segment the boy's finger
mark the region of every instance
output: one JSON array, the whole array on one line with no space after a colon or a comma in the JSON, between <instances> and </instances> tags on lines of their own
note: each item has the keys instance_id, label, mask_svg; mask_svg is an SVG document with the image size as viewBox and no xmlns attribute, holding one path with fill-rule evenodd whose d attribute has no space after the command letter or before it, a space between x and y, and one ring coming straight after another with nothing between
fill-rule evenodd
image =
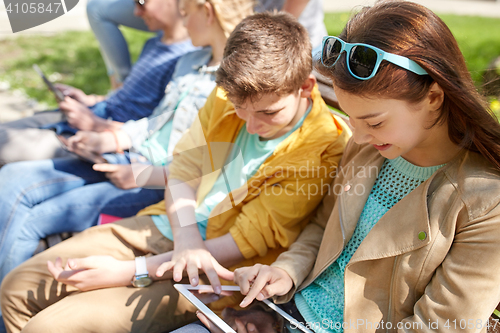
<instances>
[{"instance_id":1,"label":"boy's finger","mask_svg":"<svg viewBox=\"0 0 500 333\"><path fill-rule=\"evenodd\" d=\"M59 105L61 108L63 105L67 108L69 108L75 104L76 100L72 98L68 95L66 95L63 101L60 102Z\"/></svg>"},{"instance_id":2,"label":"boy's finger","mask_svg":"<svg viewBox=\"0 0 500 333\"><path fill-rule=\"evenodd\" d=\"M65 112L69 105L68 102L67 103L64 99L62 102L61 100L58 104L58 105L62 112Z\"/></svg>"},{"instance_id":3,"label":"boy's finger","mask_svg":"<svg viewBox=\"0 0 500 333\"><path fill-rule=\"evenodd\" d=\"M48 269L51 274L54 278L58 278L58 277L63 270L62 265L62 261L60 257L57 257L54 264L52 261L48 261L47 264Z\"/></svg>"},{"instance_id":4,"label":"boy's finger","mask_svg":"<svg viewBox=\"0 0 500 333\"><path fill-rule=\"evenodd\" d=\"M86 270L72 270L70 271L62 271L57 277L57 281L67 284L69 284L73 285L76 281L77 280L85 280ZM73 278L78 274L78 279Z\"/></svg>"},{"instance_id":5,"label":"boy's finger","mask_svg":"<svg viewBox=\"0 0 500 333\"><path fill-rule=\"evenodd\" d=\"M211 263L210 261L209 263L205 263L203 267L203 271L204 271L211 284L215 294L220 294L222 289L218 274L217 273Z\"/></svg>"},{"instance_id":6,"label":"boy's finger","mask_svg":"<svg viewBox=\"0 0 500 333\"><path fill-rule=\"evenodd\" d=\"M72 270L83 269L89 269L98 268L101 266L99 261L94 258L96 257L88 257L84 258L74 258L68 259L67 264Z\"/></svg>"},{"instance_id":7,"label":"boy's finger","mask_svg":"<svg viewBox=\"0 0 500 333\"><path fill-rule=\"evenodd\" d=\"M67 146L72 146L78 143L82 140L82 136L79 133L81 132L77 132L76 134L72 136L67 139Z\"/></svg>"},{"instance_id":8,"label":"boy's finger","mask_svg":"<svg viewBox=\"0 0 500 333\"><path fill-rule=\"evenodd\" d=\"M83 151L87 150L86 147L86 145L80 142L76 142L73 146L72 144L72 148L76 150L83 150Z\"/></svg>"},{"instance_id":9,"label":"boy's finger","mask_svg":"<svg viewBox=\"0 0 500 333\"><path fill-rule=\"evenodd\" d=\"M215 260L214 259L213 263L215 270L218 276L223 279L229 281L233 281L234 277L234 273L221 265Z\"/></svg>"},{"instance_id":10,"label":"boy's finger","mask_svg":"<svg viewBox=\"0 0 500 333\"><path fill-rule=\"evenodd\" d=\"M158 268L156 272L156 276L159 277L163 276L164 275L166 271L171 270L174 265L174 263L170 261L169 262L165 262L161 264Z\"/></svg>"},{"instance_id":11,"label":"boy's finger","mask_svg":"<svg viewBox=\"0 0 500 333\"><path fill-rule=\"evenodd\" d=\"M54 86L58 89L62 91L64 93L66 93L74 87L69 86L65 84L59 83L54 83Z\"/></svg>"},{"instance_id":12,"label":"boy's finger","mask_svg":"<svg viewBox=\"0 0 500 333\"><path fill-rule=\"evenodd\" d=\"M173 269L173 280L177 282L181 281L182 278L182 274L184 270L186 265L184 260L180 260L176 261L174 266Z\"/></svg>"},{"instance_id":13,"label":"boy's finger","mask_svg":"<svg viewBox=\"0 0 500 333\"><path fill-rule=\"evenodd\" d=\"M192 286L197 286L199 282L198 267L192 263L187 262L189 263L186 266L186 271L189 278L189 281Z\"/></svg>"},{"instance_id":14,"label":"boy's finger","mask_svg":"<svg viewBox=\"0 0 500 333\"><path fill-rule=\"evenodd\" d=\"M105 175L105 177L109 179L115 186L119 187L121 184L118 177L116 177L116 173L112 172L106 172Z\"/></svg>"},{"instance_id":15,"label":"boy's finger","mask_svg":"<svg viewBox=\"0 0 500 333\"><path fill-rule=\"evenodd\" d=\"M106 163L99 163L93 165L93 169L96 171L105 172L114 172L118 170L119 169L119 165Z\"/></svg>"}]
</instances>

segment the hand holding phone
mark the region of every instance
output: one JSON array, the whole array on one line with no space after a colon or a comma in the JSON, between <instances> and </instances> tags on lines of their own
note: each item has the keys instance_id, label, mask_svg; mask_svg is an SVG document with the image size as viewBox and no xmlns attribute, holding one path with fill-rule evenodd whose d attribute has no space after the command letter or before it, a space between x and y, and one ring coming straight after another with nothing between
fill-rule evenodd
<instances>
[{"instance_id":1,"label":"hand holding phone","mask_svg":"<svg viewBox=\"0 0 500 333\"><path fill-rule=\"evenodd\" d=\"M68 151L76 155L81 159L88 162L93 164L102 163L107 163L107 160L101 155L91 151L77 148L75 147L71 147L68 142L67 138L61 135L56 135L56 136L59 141L60 142L63 149Z\"/></svg>"},{"instance_id":2,"label":"hand holding phone","mask_svg":"<svg viewBox=\"0 0 500 333\"><path fill-rule=\"evenodd\" d=\"M57 101L58 102L59 102L63 101L65 97L64 93L53 85L44 74L40 68L37 64L33 64L33 68L40 76L49 89L51 91L52 91Z\"/></svg>"},{"instance_id":3,"label":"hand holding phone","mask_svg":"<svg viewBox=\"0 0 500 333\"><path fill-rule=\"evenodd\" d=\"M77 88L72 86L60 83L55 83L54 86L58 89L66 96L68 96L89 107L95 105L98 101L96 95L88 95L80 89Z\"/></svg>"}]
</instances>

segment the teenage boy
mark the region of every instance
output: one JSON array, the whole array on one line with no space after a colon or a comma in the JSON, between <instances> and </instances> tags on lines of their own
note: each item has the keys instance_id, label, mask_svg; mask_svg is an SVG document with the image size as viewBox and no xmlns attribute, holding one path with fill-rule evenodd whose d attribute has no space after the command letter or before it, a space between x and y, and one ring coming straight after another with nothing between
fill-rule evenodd
<instances>
[{"instance_id":1,"label":"teenage boy","mask_svg":"<svg viewBox=\"0 0 500 333\"><path fill-rule=\"evenodd\" d=\"M199 282L198 269L202 269L217 293L221 291L217 273L226 278L232 278L232 274L219 265L234 268L257 263L271 263L296 239L327 190L324 184L330 184L350 133L345 124L331 114L321 98L312 75L311 46L305 29L289 14L260 13L249 17L242 21L228 39L216 80L218 84L199 113L199 117L178 143L169 171L165 201L147 208L136 217L89 229L32 258L11 272L3 281L0 299L6 325L10 332L81 332L86 331L161 332L168 331L194 320L195 308L175 291L172 280L179 282L185 269L193 286ZM236 296L231 296L211 304L214 310L237 302ZM138 290L130 285L135 286L149 286Z\"/></svg>"},{"instance_id":2,"label":"teenage boy","mask_svg":"<svg viewBox=\"0 0 500 333\"><path fill-rule=\"evenodd\" d=\"M118 128L124 122L131 119L136 120L150 115L163 96L166 85L170 80L177 61L182 55L194 50L182 21L177 5L177 0L149 0L143 3L137 2L134 14L143 18L151 31L160 31L157 36L147 41L138 60L121 88L107 98L103 96L87 95L81 90L68 86L60 85L61 90L68 96L64 101L60 102L58 111L43 112L31 117L8 123L0 124L0 167L5 164L17 161L46 159L64 156L67 154L63 149L52 131L41 127L61 121L65 115L69 125L75 129L101 131Z\"/></svg>"}]
</instances>

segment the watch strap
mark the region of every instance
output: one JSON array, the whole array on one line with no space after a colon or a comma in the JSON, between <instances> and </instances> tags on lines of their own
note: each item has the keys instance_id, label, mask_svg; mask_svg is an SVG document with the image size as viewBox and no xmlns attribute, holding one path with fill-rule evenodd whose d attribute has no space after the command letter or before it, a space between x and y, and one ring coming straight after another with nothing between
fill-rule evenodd
<instances>
[{"instance_id":1,"label":"watch strap","mask_svg":"<svg viewBox=\"0 0 500 333\"><path fill-rule=\"evenodd\" d=\"M135 274L136 277L143 275L148 275L148 272L146 262L146 257L142 256L135 258L136 271Z\"/></svg>"}]
</instances>

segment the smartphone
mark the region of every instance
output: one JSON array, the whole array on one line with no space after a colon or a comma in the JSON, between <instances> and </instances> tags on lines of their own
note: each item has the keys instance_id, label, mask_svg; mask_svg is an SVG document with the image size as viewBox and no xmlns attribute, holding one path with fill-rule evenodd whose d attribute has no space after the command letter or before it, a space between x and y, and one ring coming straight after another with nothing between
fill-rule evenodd
<instances>
[{"instance_id":1,"label":"smartphone","mask_svg":"<svg viewBox=\"0 0 500 333\"><path fill-rule=\"evenodd\" d=\"M70 149L68 145L68 141L66 137L61 135L56 134L56 136L59 141L60 142L63 149L72 153L76 155L81 159L85 161L93 164L104 163L108 163L108 161L101 155L90 151L78 149Z\"/></svg>"},{"instance_id":2,"label":"smartphone","mask_svg":"<svg viewBox=\"0 0 500 333\"><path fill-rule=\"evenodd\" d=\"M54 94L57 101L60 102L64 100L65 96L62 91L56 88L48 79L37 64L33 64L33 69L38 73L45 83L50 91Z\"/></svg>"},{"instance_id":3,"label":"smartphone","mask_svg":"<svg viewBox=\"0 0 500 333\"><path fill-rule=\"evenodd\" d=\"M191 291L197 291L202 290L209 291L213 288L209 285L201 285L194 287L188 284L174 284L174 288L185 297L219 328L226 333L236 333L231 326L218 316L195 296ZM277 313L276 314L284 320L288 321L293 327L305 333L315 333L300 323L294 318L270 301L266 299L262 302ZM222 286L222 291L230 291L239 292L240 288L237 286Z\"/></svg>"}]
</instances>

